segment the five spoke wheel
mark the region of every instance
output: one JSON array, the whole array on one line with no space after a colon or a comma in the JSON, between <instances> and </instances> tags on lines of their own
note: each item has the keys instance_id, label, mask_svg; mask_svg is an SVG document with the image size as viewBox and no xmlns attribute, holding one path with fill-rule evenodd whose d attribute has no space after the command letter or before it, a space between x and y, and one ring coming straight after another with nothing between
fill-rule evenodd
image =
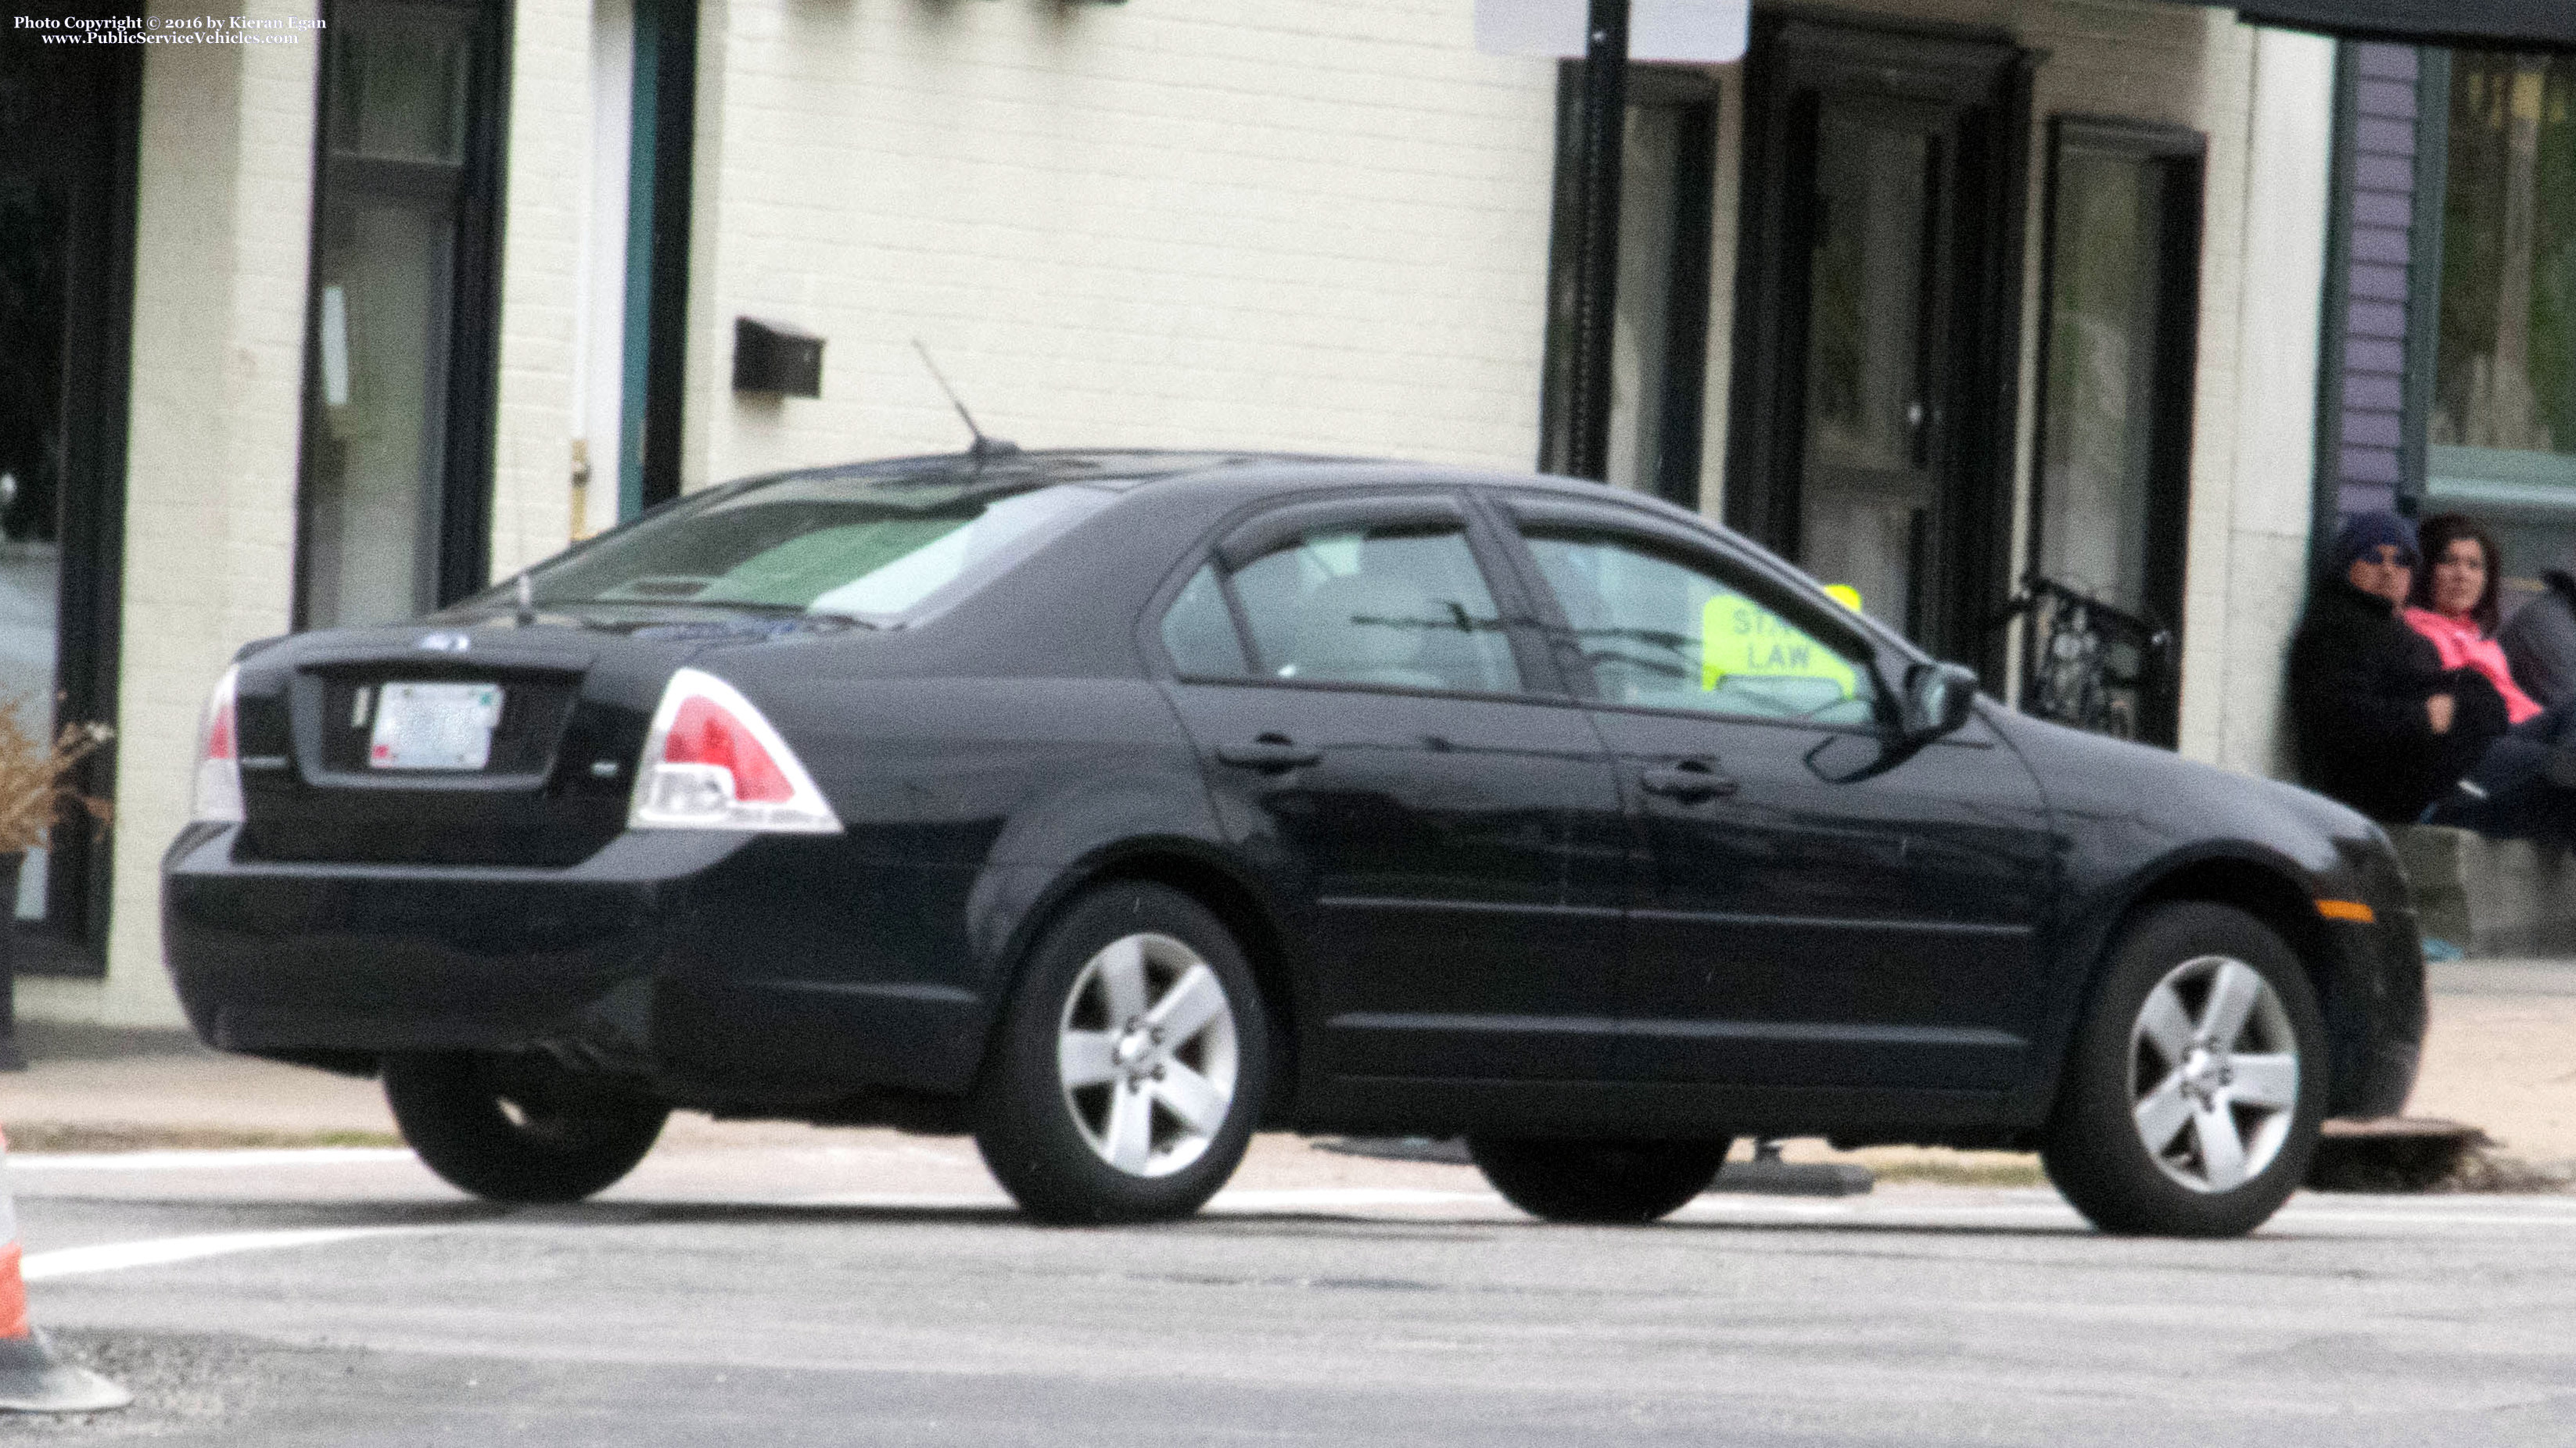
<instances>
[{"instance_id":1,"label":"five spoke wheel","mask_svg":"<svg viewBox=\"0 0 2576 1448\"><path fill-rule=\"evenodd\" d=\"M2131 1059L2136 1102L2133 1117L2143 1143L2166 1174L2196 1192L2230 1191L2268 1168L2288 1138L2299 1096L2300 1059L2296 1037L2279 995L2256 970L2241 961L2212 954L2183 962L2150 991L2132 1032Z\"/></svg>"},{"instance_id":2,"label":"five spoke wheel","mask_svg":"<svg viewBox=\"0 0 2576 1448\"><path fill-rule=\"evenodd\" d=\"M2042 1163L2067 1200L2107 1232L2209 1237L2245 1234L2269 1218L2300 1184L2312 1159L2325 1112L2323 1024L2314 989L2298 957L2272 928L2243 910L2208 901L2153 904L2128 921L2097 981L2064 1063L2056 1106L2042 1138Z\"/></svg>"},{"instance_id":3,"label":"five spoke wheel","mask_svg":"<svg viewBox=\"0 0 2576 1448\"><path fill-rule=\"evenodd\" d=\"M1098 887L1071 901L1035 942L973 1100L978 1148L996 1177L1035 1219L1066 1223L1138 1222L1186 1216L1215 1194L1239 1162L1262 1110L1271 1053L1264 1000L1241 948L1223 922L1198 901L1164 885L1120 881Z\"/></svg>"},{"instance_id":4,"label":"five spoke wheel","mask_svg":"<svg viewBox=\"0 0 2576 1448\"><path fill-rule=\"evenodd\" d=\"M1217 973L1190 946L1168 935L1126 935L1105 946L1085 964L1064 1005L1056 1055L1065 1101L1085 1141L1103 1161L1131 1176L1160 1178L1198 1161L1227 1120L1238 1078L1239 1052L1233 1010Z\"/></svg>"}]
</instances>

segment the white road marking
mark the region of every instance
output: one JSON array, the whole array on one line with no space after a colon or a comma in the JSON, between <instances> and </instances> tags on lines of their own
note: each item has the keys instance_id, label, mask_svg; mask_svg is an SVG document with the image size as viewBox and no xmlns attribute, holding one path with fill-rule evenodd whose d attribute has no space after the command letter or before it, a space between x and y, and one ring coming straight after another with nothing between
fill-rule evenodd
<instances>
[{"instance_id":1,"label":"white road marking","mask_svg":"<svg viewBox=\"0 0 2576 1448\"><path fill-rule=\"evenodd\" d=\"M1500 1207L1503 1199L1490 1192L1384 1188L1337 1187L1301 1189L1232 1189L1220 1192L1204 1211L1242 1213L1394 1207L1451 1206L1464 1203ZM988 1209L1016 1210L1010 1198L998 1191L987 1193L828 1193L786 1199L783 1205L915 1210Z\"/></svg>"},{"instance_id":2,"label":"white road marking","mask_svg":"<svg viewBox=\"0 0 2576 1448\"><path fill-rule=\"evenodd\" d=\"M891 1193L887 1192L827 1193L777 1199L775 1205L794 1207L841 1207L884 1210L967 1210L971 1209L1016 1210L1010 1198L998 1191L982 1193ZM728 1199L728 1205L762 1206L770 1200L753 1197L739 1200ZM622 1204L653 1205L633 1198L619 1198Z\"/></svg>"},{"instance_id":3,"label":"white road marking","mask_svg":"<svg viewBox=\"0 0 2576 1448\"><path fill-rule=\"evenodd\" d=\"M10 1153L5 1164L10 1172L150 1171L265 1168L283 1166L335 1166L416 1161L414 1153L407 1148L300 1148L69 1153Z\"/></svg>"},{"instance_id":4,"label":"white road marking","mask_svg":"<svg viewBox=\"0 0 2576 1448\"><path fill-rule=\"evenodd\" d=\"M1419 1206L1446 1206L1468 1203L1500 1206L1503 1200L1493 1192L1386 1188L1340 1187L1299 1189L1234 1189L1222 1191L1208 1204L1207 1210L1221 1212L1257 1212Z\"/></svg>"},{"instance_id":5,"label":"white road marking","mask_svg":"<svg viewBox=\"0 0 2576 1448\"><path fill-rule=\"evenodd\" d=\"M141 1267L164 1265L224 1255L320 1245L347 1240L437 1230L418 1227L357 1227L296 1229L187 1235L53 1250L25 1257L21 1268L24 1279L31 1282Z\"/></svg>"}]
</instances>

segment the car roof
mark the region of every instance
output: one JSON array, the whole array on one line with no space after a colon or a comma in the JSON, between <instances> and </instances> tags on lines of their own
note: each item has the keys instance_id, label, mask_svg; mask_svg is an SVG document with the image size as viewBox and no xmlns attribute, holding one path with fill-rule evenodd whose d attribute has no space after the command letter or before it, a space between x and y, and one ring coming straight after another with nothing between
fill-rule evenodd
<instances>
[{"instance_id":1,"label":"car roof","mask_svg":"<svg viewBox=\"0 0 2576 1448\"><path fill-rule=\"evenodd\" d=\"M798 469L739 480L738 488L788 481L879 481L904 485L1025 487L1077 483L1123 492L1152 487L1205 487L1270 495L1376 486L1471 485L1556 491L1579 499L1605 496L1705 526L1715 526L1706 518L1655 498L1587 480L1540 473L1375 458L1251 450L1233 451L1126 448L1070 448L913 456Z\"/></svg>"}]
</instances>

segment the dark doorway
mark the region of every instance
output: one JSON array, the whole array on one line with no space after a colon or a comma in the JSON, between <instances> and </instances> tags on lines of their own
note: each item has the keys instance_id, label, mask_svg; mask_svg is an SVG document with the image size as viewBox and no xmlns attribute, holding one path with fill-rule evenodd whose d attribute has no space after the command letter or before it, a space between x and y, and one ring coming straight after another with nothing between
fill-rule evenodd
<instances>
[{"instance_id":1,"label":"dark doorway","mask_svg":"<svg viewBox=\"0 0 2576 1448\"><path fill-rule=\"evenodd\" d=\"M333 0L325 10L300 518L296 622L299 628L378 624L408 618L484 586L487 569L497 337L498 209L506 44L502 6L420 0Z\"/></svg>"},{"instance_id":2,"label":"dark doorway","mask_svg":"<svg viewBox=\"0 0 2576 1448\"><path fill-rule=\"evenodd\" d=\"M2178 731L2178 678L2199 302L2205 142L2196 132L2129 121L2070 117L2052 122L2030 568L2039 577L2109 608L2102 647L2134 650L2136 658L2099 671L2098 698L2068 721L2171 747ZM2027 709L2049 665L2088 661L2093 644L2063 639L2067 599L2060 594L2033 612L2021 705ZM2058 689L2059 710L2085 691Z\"/></svg>"},{"instance_id":3,"label":"dark doorway","mask_svg":"<svg viewBox=\"0 0 2576 1448\"><path fill-rule=\"evenodd\" d=\"M1979 664L1999 683L2003 653L1987 624L2007 597L2028 83L2027 54L2004 42L1773 20L1759 27L1749 64L1735 373L1726 492L1726 520L1827 580L1857 587L1867 610L1943 656Z\"/></svg>"},{"instance_id":4,"label":"dark doorway","mask_svg":"<svg viewBox=\"0 0 2576 1448\"><path fill-rule=\"evenodd\" d=\"M47 42L44 37L81 34L69 21L122 16L116 6L37 4L16 12L35 22L0 39L0 700L15 705L20 726L41 739L68 722L114 721L132 290L134 178L142 46ZM51 850L31 851L14 905L21 971L95 975L103 969L111 851L83 815L58 822ZM101 753L83 766L74 786L97 799L113 795L112 759Z\"/></svg>"}]
</instances>

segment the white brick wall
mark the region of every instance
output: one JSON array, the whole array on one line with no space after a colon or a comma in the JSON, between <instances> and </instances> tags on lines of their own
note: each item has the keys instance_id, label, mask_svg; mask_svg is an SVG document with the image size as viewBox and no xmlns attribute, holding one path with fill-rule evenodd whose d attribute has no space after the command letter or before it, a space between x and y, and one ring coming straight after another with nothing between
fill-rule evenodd
<instances>
[{"instance_id":1,"label":"white brick wall","mask_svg":"<svg viewBox=\"0 0 2576 1448\"><path fill-rule=\"evenodd\" d=\"M490 558L491 576L497 580L564 548L571 532L571 444L578 402L574 390L576 311L581 304L583 213L590 199L589 173L592 133L590 8L586 0L518 0L513 25L504 204L499 355Z\"/></svg>"},{"instance_id":2,"label":"white brick wall","mask_svg":"<svg viewBox=\"0 0 2576 1448\"><path fill-rule=\"evenodd\" d=\"M2190 626L2225 629L2222 667L2204 666L2184 699L2199 724L2217 737L2208 758L2251 773L2289 776L2284 660L2307 590L2319 357L2330 196L2334 47L2325 39L2263 30L2250 55L2249 145L2236 238L2244 258L2235 321L2233 496L2214 494L2196 505L2219 513L2229 533L2229 550L2216 567L2196 569Z\"/></svg>"},{"instance_id":3,"label":"white brick wall","mask_svg":"<svg viewBox=\"0 0 2576 1448\"><path fill-rule=\"evenodd\" d=\"M1132 0L1123 6L809 6L781 0L730 0L703 11L688 477L693 484L781 466L960 446L962 431L907 344L923 338L989 430L1029 445L1207 444L1343 451L1525 465L1535 452L1553 118L1551 65L1475 54L1464 0ZM738 400L728 389L734 316L776 319L828 337L821 400Z\"/></svg>"},{"instance_id":4,"label":"white brick wall","mask_svg":"<svg viewBox=\"0 0 2576 1448\"><path fill-rule=\"evenodd\" d=\"M46 993L58 1010L114 1022L171 1023L178 1015L159 957L157 859L187 815L196 719L206 693L242 641L284 631L290 618L296 464L309 231L313 99L319 44L147 48L144 57L119 723L118 794L109 972L103 987L63 984ZM311 7L288 0L254 0L239 13L267 18L309 18ZM199 9L165 0L152 15L193 15Z\"/></svg>"}]
</instances>

